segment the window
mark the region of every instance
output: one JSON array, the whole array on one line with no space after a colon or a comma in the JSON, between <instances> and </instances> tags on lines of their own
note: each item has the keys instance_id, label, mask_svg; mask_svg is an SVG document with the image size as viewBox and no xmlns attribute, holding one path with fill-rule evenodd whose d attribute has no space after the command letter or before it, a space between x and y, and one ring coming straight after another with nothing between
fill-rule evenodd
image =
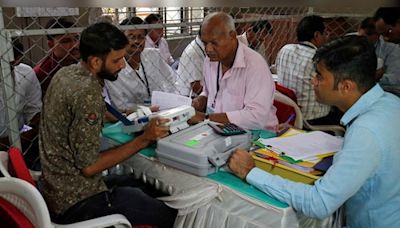
<instances>
[{"instance_id":1,"label":"window","mask_svg":"<svg viewBox=\"0 0 400 228\"><path fill-rule=\"evenodd\" d=\"M137 16L143 19L145 19L149 14L154 13L161 14L163 17L163 22L165 26L164 32L165 38L180 37L184 37L190 35L197 34L199 30L200 25L203 20L204 14L204 7L171 7L157 8L135 7L126 7L122 8L102 8L103 16L107 16L112 18L113 22L120 23L124 19L130 16Z\"/></svg>"}]
</instances>

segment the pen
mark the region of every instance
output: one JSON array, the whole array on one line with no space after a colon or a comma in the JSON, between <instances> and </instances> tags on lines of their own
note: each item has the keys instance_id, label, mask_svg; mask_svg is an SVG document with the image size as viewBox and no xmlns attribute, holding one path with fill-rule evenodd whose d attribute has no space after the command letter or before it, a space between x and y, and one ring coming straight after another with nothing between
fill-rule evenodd
<instances>
[{"instance_id":1,"label":"pen","mask_svg":"<svg viewBox=\"0 0 400 228\"><path fill-rule=\"evenodd\" d=\"M289 123L294 120L294 119L296 115L295 113L292 113L285 122L280 125L285 127L284 128L278 132L277 131L277 136L279 136L286 132L289 128Z\"/></svg>"},{"instance_id":2,"label":"pen","mask_svg":"<svg viewBox=\"0 0 400 228\"><path fill-rule=\"evenodd\" d=\"M285 122L285 124L289 124L292 120L293 121L296 115L295 113L292 113Z\"/></svg>"}]
</instances>

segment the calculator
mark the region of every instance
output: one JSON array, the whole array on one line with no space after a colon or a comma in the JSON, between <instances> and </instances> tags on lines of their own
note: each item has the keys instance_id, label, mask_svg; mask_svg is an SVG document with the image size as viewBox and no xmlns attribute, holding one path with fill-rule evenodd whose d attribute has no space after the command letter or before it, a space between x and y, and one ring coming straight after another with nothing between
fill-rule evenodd
<instances>
[{"instance_id":1,"label":"calculator","mask_svg":"<svg viewBox=\"0 0 400 228\"><path fill-rule=\"evenodd\" d=\"M208 124L217 134L225 136L237 135L246 133L246 131L240 127L232 123L228 123L224 124L213 123L209 122Z\"/></svg>"}]
</instances>

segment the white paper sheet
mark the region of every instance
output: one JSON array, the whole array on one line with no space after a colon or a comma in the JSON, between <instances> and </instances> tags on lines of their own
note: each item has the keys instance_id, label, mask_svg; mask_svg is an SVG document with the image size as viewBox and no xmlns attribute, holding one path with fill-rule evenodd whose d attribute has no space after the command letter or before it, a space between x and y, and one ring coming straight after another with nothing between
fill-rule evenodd
<instances>
[{"instance_id":1,"label":"white paper sheet","mask_svg":"<svg viewBox=\"0 0 400 228\"><path fill-rule=\"evenodd\" d=\"M316 155L325 154L331 152L336 152L341 150L343 142L343 138L339 138L320 131L313 131L315 132L303 133L292 136L286 137L281 137L265 139L259 139L260 142L275 152L282 153L293 158L297 160L315 160Z\"/></svg>"},{"instance_id":2,"label":"white paper sheet","mask_svg":"<svg viewBox=\"0 0 400 228\"><path fill-rule=\"evenodd\" d=\"M182 105L186 105L191 106L192 99L188 97L180 95L165 92L157 91L153 91L152 93L151 100L151 104L152 106L156 105L160 107L160 110L163 110L177 107Z\"/></svg>"}]
</instances>

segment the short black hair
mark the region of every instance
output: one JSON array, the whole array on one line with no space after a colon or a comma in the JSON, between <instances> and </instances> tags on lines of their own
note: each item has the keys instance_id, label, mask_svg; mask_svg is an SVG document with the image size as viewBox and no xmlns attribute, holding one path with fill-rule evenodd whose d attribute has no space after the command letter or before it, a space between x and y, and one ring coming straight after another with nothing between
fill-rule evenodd
<instances>
[{"instance_id":1,"label":"short black hair","mask_svg":"<svg viewBox=\"0 0 400 228\"><path fill-rule=\"evenodd\" d=\"M334 75L334 88L336 89L339 82L346 80L350 80L355 82L359 88L360 92L364 93L374 86L376 84L375 79L377 59L374 46L370 43L368 41L366 37L362 37L355 35L349 35L334 40L320 47L313 58L315 64L321 62L325 65L326 69Z\"/></svg>"},{"instance_id":2,"label":"short black hair","mask_svg":"<svg viewBox=\"0 0 400 228\"><path fill-rule=\"evenodd\" d=\"M263 20L261 21L254 22L251 24L251 28L254 33L256 33L263 30L268 33L271 34L272 34L272 26L269 22L268 20Z\"/></svg>"},{"instance_id":3,"label":"short black hair","mask_svg":"<svg viewBox=\"0 0 400 228\"><path fill-rule=\"evenodd\" d=\"M14 57L15 61L18 58L22 57L24 54L24 47L22 43L17 39L13 39L12 42Z\"/></svg>"},{"instance_id":4,"label":"short black hair","mask_svg":"<svg viewBox=\"0 0 400 228\"><path fill-rule=\"evenodd\" d=\"M361 21L359 28L365 30L368 36L369 35L373 35L371 34L376 33L375 21L373 17L369 17L365 18L365 19Z\"/></svg>"},{"instance_id":5,"label":"short black hair","mask_svg":"<svg viewBox=\"0 0 400 228\"><path fill-rule=\"evenodd\" d=\"M145 24L145 23L141 18L134 16L135 17L130 17L123 20L120 24L121 25L136 25ZM147 29L143 29L145 30L145 34L147 34Z\"/></svg>"},{"instance_id":6,"label":"short black hair","mask_svg":"<svg viewBox=\"0 0 400 228\"><path fill-rule=\"evenodd\" d=\"M379 7L375 13L374 17L376 20L381 18L387 24L393 26L399 21L400 17L400 7Z\"/></svg>"},{"instance_id":7,"label":"short black hair","mask_svg":"<svg viewBox=\"0 0 400 228\"><path fill-rule=\"evenodd\" d=\"M124 48L129 43L127 38L123 32L115 26L109 23L105 22L100 22L89 26L83 30L81 35L79 48L82 60L86 62L89 56L96 56L101 58L105 58L112 50L120 50Z\"/></svg>"},{"instance_id":8,"label":"short black hair","mask_svg":"<svg viewBox=\"0 0 400 228\"><path fill-rule=\"evenodd\" d=\"M149 14L144 20L147 24L151 24L156 23L161 20L162 22L163 17L159 14Z\"/></svg>"},{"instance_id":9,"label":"short black hair","mask_svg":"<svg viewBox=\"0 0 400 228\"><path fill-rule=\"evenodd\" d=\"M299 42L306 41L310 41L314 38L314 33L318 31L318 32L323 33L325 29L324 20L321 16L315 15L310 15L312 16L307 16L303 18L302 19L299 23L297 27L297 38Z\"/></svg>"},{"instance_id":10,"label":"short black hair","mask_svg":"<svg viewBox=\"0 0 400 228\"><path fill-rule=\"evenodd\" d=\"M65 18L53 18L48 21L45 27L47 29L65 28L69 28L74 27L74 23L70 21ZM57 36L57 34L55 35L47 35L47 39L49 40L53 40L55 36Z\"/></svg>"}]
</instances>

